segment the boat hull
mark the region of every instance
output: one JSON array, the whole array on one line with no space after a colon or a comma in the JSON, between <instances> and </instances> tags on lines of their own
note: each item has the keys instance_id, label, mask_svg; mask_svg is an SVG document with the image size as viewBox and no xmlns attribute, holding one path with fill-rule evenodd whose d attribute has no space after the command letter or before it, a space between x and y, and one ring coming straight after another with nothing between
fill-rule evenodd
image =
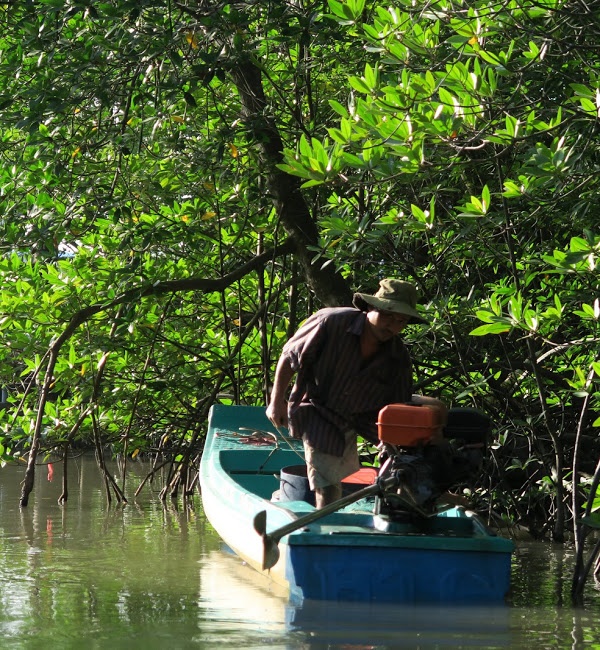
<instances>
[{"instance_id":1,"label":"boat hull","mask_svg":"<svg viewBox=\"0 0 600 650\"><path fill-rule=\"evenodd\" d=\"M373 501L363 500L284 536L279 543L280 556L276 565L266 572L262 571L263 541L253 528L253 519L258 512L266 510L268 533L315 509L304 501L277 502L270 499L278 488L280 469L299 463L303 455L301 445L292 440L258 446L246 430L274 433L262 407L215 406L211 410L206 443L200 466L200 482L204 509L208 520L227 545L248 564L286 588L293 601L311 600L362 601L389 603L428 603L477 604L502 602L509 588L512 542L492 534L473 516L461 509L451 509L422 524L391 522L373 512Z\"/></svg>"}]
</instances>

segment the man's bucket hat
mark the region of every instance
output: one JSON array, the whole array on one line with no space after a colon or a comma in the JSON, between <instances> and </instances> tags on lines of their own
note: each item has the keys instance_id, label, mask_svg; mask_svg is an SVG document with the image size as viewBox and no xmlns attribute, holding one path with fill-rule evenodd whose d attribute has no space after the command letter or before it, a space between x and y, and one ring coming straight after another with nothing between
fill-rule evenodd
<instances>
[{"instance_id":1,"label":"man's bucket hat","mask_svg":"<svg viewBox=\"0 0 600 650\"><path fill-rule=\"evenodd\" d=\"M409 323L427 323L428 321L420 315L416 308L418 297L416 289L411 283L396 279L387 278L380 281L380 289L373 295L359 293L355 293L353 299L353 305L362 311L368 311L369 307L373 307L380 310L393 312L405 315L410 317Z\"/></svg>"}]
</instances>

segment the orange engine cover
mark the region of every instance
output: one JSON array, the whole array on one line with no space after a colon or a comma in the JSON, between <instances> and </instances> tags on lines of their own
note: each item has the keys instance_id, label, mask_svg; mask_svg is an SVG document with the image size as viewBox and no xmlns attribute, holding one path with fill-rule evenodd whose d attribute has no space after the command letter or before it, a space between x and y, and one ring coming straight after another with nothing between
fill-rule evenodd
<instances>
[{"instance_id":1,"label":"orange engine cover","mask_svg":"<svg viewBox=\"0 0 600 650\"><path fill-rule=\"evenodd\" d=\"M412 447L425 443L430 440L434 432L441 425L440 412L436 407L423 405L397 403L385 406L379 412L378 423L378 436L380 441L399 446Z\"/></svg>"}]
</instances>

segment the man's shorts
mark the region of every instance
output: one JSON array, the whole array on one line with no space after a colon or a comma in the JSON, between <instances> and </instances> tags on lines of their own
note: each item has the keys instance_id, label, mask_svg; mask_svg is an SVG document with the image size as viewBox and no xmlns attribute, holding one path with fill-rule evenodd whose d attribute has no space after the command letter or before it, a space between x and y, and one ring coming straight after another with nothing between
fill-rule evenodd
<instances>
[{"instance_id":1,"label":"man's shorts","mask_svg":"<svg viewBox=\"0 0 600 650\"><path fill-rule=\"evenodd\" d=\"M308 477L311 490L322 488L332 485L337 485L341 483L342 479L352 474L360 469L357 448L357 435L355 431L345 432L345 448L342 456L337 456L321 452L313 448L304 439L304 446Z\"/></svg>"}]
</instances>

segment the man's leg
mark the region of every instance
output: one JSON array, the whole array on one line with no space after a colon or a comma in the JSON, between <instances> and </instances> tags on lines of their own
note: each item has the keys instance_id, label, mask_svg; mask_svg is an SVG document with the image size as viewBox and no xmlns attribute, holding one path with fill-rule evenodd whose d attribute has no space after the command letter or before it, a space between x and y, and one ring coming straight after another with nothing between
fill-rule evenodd
<instances>
[{"instance_id":1,"label":"man's leg","mask_svg":"<svg viewBox=\"0 0 600 650\"><path fill-rule=\"evenodd\" d=\"M321 452L312 448L305 439L304 443L305 455L307 466L307 473L311 489L315 491L315 505L318 510L342 497L342 479L358 470L360 466L358 456L356 442L356 433L348 431L345 435L345 447L343 455L339 457Z\"/></svg>"},{"instance_id":2,"label":"man's leg","mask_svg":"<svg viewBox=\"0 0 600 650\"><path fill-rule=\"evenodd\" d=\"M334 485L330 485L322 487L316 487L314 491L315 495L316 508L319 509L341 498L342 494L342 483Z\"/></svg>"}]
</instances>

